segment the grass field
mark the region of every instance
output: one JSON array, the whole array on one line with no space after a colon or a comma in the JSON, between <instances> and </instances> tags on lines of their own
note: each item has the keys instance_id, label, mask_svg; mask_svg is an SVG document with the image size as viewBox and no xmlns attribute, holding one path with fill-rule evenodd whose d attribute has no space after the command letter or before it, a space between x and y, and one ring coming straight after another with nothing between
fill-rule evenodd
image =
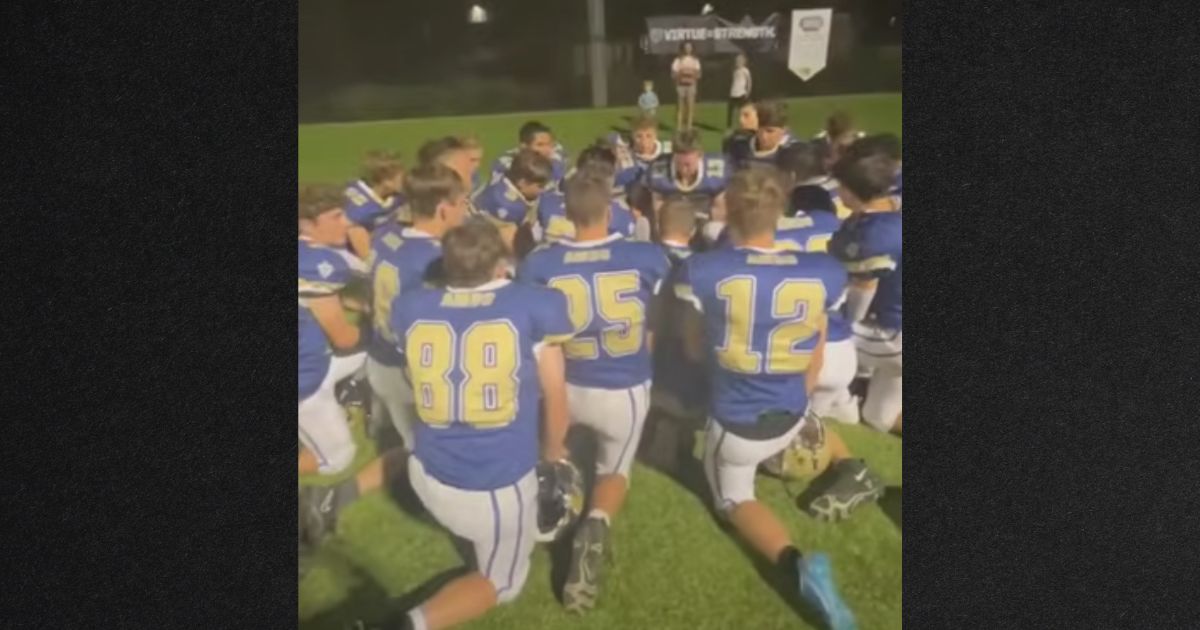
<instances>
[{"instance_id":1,"label":"grass field","mask_svg":"<svg viewBox=\"0 0 1200 630\"><path fill-rule=\"evenodd\" d=\"M482 630L535 630L543 628L577 628L581 630L738 629L813 628L787 594L710 514L705 501L702 479L693 474L669 476L639 463L635 466L628 504L612 530L615 556L607 568L599 606L585 617L571 617L558 605L552 585L552 548L536 549L530 577L519 600L466 627ZM355 616L377 614L390 597L414 603L462 563L449 539L433 525L403 511L381 496L370 496L345 511L337 537L322 548L319 561L300 586L299 625L307 630L338 629ZM781 481L759 477L758 495L784 518L801 549L821 549L831 554L839 586L864 630L901 628L901 441L861 427L834 426L855 453L865 458L890 487L882 503L859 510L847 523L819 524L797 510ZM308 126L300 127L300 180L339 182L353 177L358 156L368 148L394 147L411 157L422 140L439 135L469 131L478 134L488 150L486 160L515 143L516 127L532 117L551 125L569 150L576 150L613 126L625 126L629 109L597 110ZM900 95L872 95L791 101L792 128L804 136L820 128L825 114L838 107L852 111L865 129L900 133ZM697 123L723 126L724 104L703 104L698 111ZM707 136L715 148L720 134L710 131Z\"/></svg>"}]
</instances>

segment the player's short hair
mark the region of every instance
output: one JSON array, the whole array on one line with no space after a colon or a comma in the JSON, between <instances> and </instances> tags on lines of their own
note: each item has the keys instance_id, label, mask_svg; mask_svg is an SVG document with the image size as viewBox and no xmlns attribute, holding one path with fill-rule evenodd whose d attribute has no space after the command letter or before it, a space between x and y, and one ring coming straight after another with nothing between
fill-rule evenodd
<instances>
[{"instance_id":1,"label":"player's short hair","mask_svg":"<svg viewBox=\"0 0 1200 630\"><path fill-rule=\"evenodd\" d=\"M698 131L694 129L686 129L676 133L672 141L672 151L675 153L691 153L703 150L700 135Z\"/></svg>"},{"instance_id":2,"label":"player's short hair","mask_svg":"<svg viewBox=\"0 0 1200 630\"><path fill-rule=\"evenodd\" d=\"M824 176L827 172L825 163L828 155L827 147L822 144L813 142L798 142L781 148L777 158L777 165L784 174L791 177L797 183Z\"/></svg>"},{"instance_id":3,"label":"player's short hair","mask_svg":"<svg viewBox=\"0 0 1200 630\"><path fill-rule=\"evenodd\" d=\"M387 150L371 150L364 155L360 168L360 178L369 185L374 185L391 178L403 172L404 168L398 152Z\"/></svg>"},{"instance_id":4,"label":"player's short hair","mask_svg":"<svg viewBox=\"0 0 1200 630\"><path fill-rule=\"evenodd\" d=\"M660 224L659 229L661 234L672 233L679 233L690 234L696 227L696 209L695 204L686 198L678 197L670 197L664 201L659 210L660 216Z\"/></svg>"},{"instance_id":5,"label":"player's short hair","mask_svg":"<svg viewBox=\"0 0 1200 630\"><path fill-rule=\"evenodd\" d=\"M585 172L592 176L604 179L613 177L616 172L617 156L610 143L606 140L601 139L581 151L576 160L576 167L579 172Z\"/></svg>"},{"instance_id":6,"label":"player's short hair","mask_svg":"<svg viewBox=\"0 0 1200 630\"><path fill-rule=\"evenodd\" d=\"M572 176L566 183L564 188L566 217L575 224L581 226L592 226L605 220L605 214L611 203L611 188L608 181L596 177L586 172L580 172Z\"/></svg>"},{"instance_id":7,"label":"player's short hair","mask_svg":"<svg viewBox=\"0 0 1200 630\"><path fill-rule=\"evenodd\" d=\"M464 134L456 137L456 138L464 149L481 149L484 147L476 134Z\"/></svg>"},{"instance_id":8,"label":"player's short hair","mask_svg":"<svg viewBox=\"0 0 1200 630\"><path fill-rule=\"evenodd\" d=\"M527 145L532 142L537 134L542 133L553 134L549 127L538 121L528 121L521 126L518 133L518 140L521 145Z\"/></svg>"},{"instance_id":9,"label":"player's short hair","mask_svg":"<svg viewBox=\"0 0 1200 630\"><path fill-rule=\"evenodd\" d=\"M861 200L866 202L885 195L891 190L896 170L896 162L882 147L869 150L860 150L849 151L833 166L832 173L840 185L848 189Z\"/></svg>"},{"instance_id":10,"label":"player's short hair","mask_svg":"<svg viewBox=\"0 0 1200 630\"><path fill-rule=\"evenodd\" d=\"M655 118L644 114L633 121L631 129L634 132L646 129L654 130L657 134L658 123Z\"/></svg>"},{"instance_id":11,"label":"player's short hair","mask_svg":"<svg viewBox=\"0 0 1200 630\"><path fill-rule=\"evenodd\" d=\"M553 166L550 159L530 149L522 149L513 158L511 164L506 172L506 177L514 183L521 180L536 184L545 185L549 183L553 176Z\"/></svg>"},{"instance_id":12,"label":"player's short hair","mask_svg":"<svg viewBox=\"0 0 1200 630\"><path fill-rule=\"evenodd\" d=\"M419 149L417 154L418 162L422 164L427 164L441 161L446 155L452 152L465 150L467 147L461 139L451 136L446 136L425 142Z\"/></svg>"},{"instance_id":13,"label":"player's short hair","mask_svg":"<svg viewBox=\"0 0 1200 630\"><path fill-rule=\"evenodd\" d=\"M760 128L767 127L782 128L787 126L788 122L788 109L785 102L772 100L757 102L755 105L756 112Z\"/></svg>"},{"instance_id":14,"label":"player's short hair","mask_svg":"<svg viewBox=\"0 0 1200 630\"><path fill-rule=\"evenodd\" d=\"M480 285L493 280L496 267L508 254L508 249L497 227L488 221L471 220L446 232L442 239L442 249L443 255L442 266L446 283L450 286L467 288Z\"/></svg>"},{"instance_id":15,"label":"player's short hair","mask_svg":"<svg viewBox=\"0 0 1200 630\"><path fill-rule=\"evenodd\" d=\"M900 138L892 133L881 133L862 137L851 144L848 151L863 154L881 152L893 160L900 161L902 156Z\"/></svg>"},{"instance_id":16,"label":"player's short hair","mask_svg":"<svg viewBox=\"0 0 1200 630\"><path fill-rule=\"evenodd\" d=\"M457 172L438 162L421 164L414 168L405 179L404 190L411 214L418 217L429 218L436 216L438 204L452 200L466 193L466 186Z\"/></svg>"},{"instance_id":17,"label":"player's short hair","mask_svg":"<svg viewBox=\"0 0 1200 630\"><path fill-rule=\"evenodd\" d=\"M345 199L340 188L336 186L325 184L307 184L300 187L298 195L299 208L298 219L315 221L321 214L339 208L345 208Z\"/></svg>"},{"instance_id":18,"label":"player's short hair","mask_svg":"<svg viewBox=\"0 0 1200 630\"><path fill-rule=\"evenodd\" d=\"M788 191L778 171L772 167L747 169L736 173L730 180L725 192L729 226L740 236L746 237L774 230L779 219L784 213L788 200Z\"/></svg>"},{"instance_id":19,"label":"player's short hair","mask_svg":"<svg viewBox=\"0 0 1200 630\"><path fill-rule=\"evenodd\" d=\"M839 110L830 115L827 119L826 123L825 130L831 141L847 132L851 131L855 126L853 118L851 114L843 110Z\"/></svg>"}]
</instances>

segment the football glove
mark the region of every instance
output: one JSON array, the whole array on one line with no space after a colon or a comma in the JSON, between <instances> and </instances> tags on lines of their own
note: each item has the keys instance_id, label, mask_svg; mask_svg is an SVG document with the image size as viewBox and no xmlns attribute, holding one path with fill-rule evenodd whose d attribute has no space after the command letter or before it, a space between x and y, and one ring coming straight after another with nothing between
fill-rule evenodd
<instances>
[{"instance_id":1,"label":"football glove","mask_svg":"<svg viewBox=\"0 0 1200 630\"><path fill-rule=\"evenodd\" d=\"M554 462L540 462L536 469L538 484L538 530L536 538L538 542L550 542L556 539L576 522L581 515L584 502L582 475L576 466L567 459Z\"/></svg>"}]
</instances>

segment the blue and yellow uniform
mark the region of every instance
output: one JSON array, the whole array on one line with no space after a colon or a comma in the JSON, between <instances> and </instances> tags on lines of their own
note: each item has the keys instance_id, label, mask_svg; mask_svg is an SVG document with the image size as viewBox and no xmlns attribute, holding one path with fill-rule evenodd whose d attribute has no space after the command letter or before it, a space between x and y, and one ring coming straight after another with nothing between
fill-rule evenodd
<instances>
[{"instance_id":1,"label":"blue and yellow uniform","mask_svg":"<svg viewBox=\"0 0 1200 630\"><path fill-rule=\"evenodd\" d=\"M846 220L830 242L830 252L843 262L851 276L878 279L878 284L868 311L868 318L874 319L880 327L893 330L902 330L902 212L865 212Z\"/></svg>"},{"instance_id":2,"label":"blue and yellow uniform","mask_svg":"<svg viewBox=\"0 0 1200 630\"><path fill-rule=\"evenodd\" d=\"M646 342L649 307L669 269L669 262L658 245L628 240L615 233L605 239L588 242L561 242L536 248L519 267L517 276L520 281L555 288L567 296L575 337L563 347L567 361L566 375L568 383L584 387L612 389L630 388L648 381L651 376L650 352Z\"/></svg>"},{"instance_id":3,"label":"blue and yellow uniform","mask_svg":"<svg viewBox=\"0 0 1200 630\"><path fill-rule=\"evenodd\" d=\"M565 151L561 144L556 144L555 153L551 159L552 173L551 180L547 186L547 190L557 190L561 182L566 175L568 168L565 158ZM490 169L491 175L490 180L492 186L504 180L515 156L520 152L521 148L515 148L507 151L496 158Z\"/></svg>"},{"instance_id":4,"label":"blue and yellow uniform","mask_svg":"<svg viewBox=\"0 0 1200 630\"><path fill-rule=\"evenodd\" d=\"M396 336L390 327L390 315L397 297L404 293L423 287L435 272L442 253L440 242L427 233L392 223L377 230L373 235L369 262L372 291L372 323L373 333L367 354L372 360L391 367L404 367L403 357L396 348Z\"/></svg>"},{"instance_id":5,"label":"blue and yellow uniform","mask_svg":"<svg viewBox=\"0 0 1200 630\"><path fill-rule=\"evenodd\" d=\"M698 212L701 219L707 219L710 212L713 200L725 190L730 175L725 158L716 154L707 154L702 158L697 179L692 184L686 184L679 181L676 175L672 156L668 154L660 157L650 164L646 176L647 187L653 192L665 198L678 197L688 199L697 204Z\"/></svg>"},{"instance_id":6,"label":"blue and yellow uniform","mask_svg":"<svg viewBox=\"0 0 1200 630\"><path fill-rule=\"evenodd\" d=\"M401 195L394 195L382 200L369 185L360 180L348 184L343 191L344 195L348 202L346 209L346 215L350 222L366 229L372 231L388 222L397 212L404 205L405 201Z\"/></svg>"},{"instance_id":7,"label":"blue and yellow uniform","mask_svg":"<svg viewBox=\"0 0 1200 630\"><path fill-rule=\"evenodd\" d=\"M473 199L473 204L478 212L497 222L511 224L519 226L533 220L536 216L537 200L529 201L517 189L515 185L505 177L501 178L486 187Z\"/></svg>"},{"instance_id":8,"label":"blue and yellow uniform","mask_svg":"<svg viewBox=\"0 0 1200 630\"><path fill-rule=\"evenodd\" d=\"M734 137L729 144L729 160L734 170L742 170L755 166L777 166L779 153L782 149L800 141L788 132L776 147L766 151L757 150L757 138L753 134Z\"/></svg>"},{"instance_id":9,"label":"blue and yellow uniform","mask_svg":"<svg viewBox=\"0 0 1200 630\"><path fill-rule=\"evenodd\" d=\"M714 352L709 364L712 383L709 412L723 427L753 427L764 412L776 411L794 415L804 414L808 406L805 377L826 318L825 313L843 300L848 274L839 262L827 254L739 248L717 250L689 257L675 281L676 296L690 303L702 314L706 336Z\"/></svg>"},{"instance_id":10,"label":"blue and yellow uniform","mask_svg":"<svg viewBox=\"0 0 1200 630\"><path fill-rule=\"evenodd\" d=\"M365 269L360 261L346 250L318 245L300 237L298 249L299 283L299 352L298 356L299 378L299 397L301 401L315 393L328 374L333 351L326 335L307 306L306 299L336 295L350 283L362 279Z\"/></svg>"},{"instance_id":11,"label":"blue and yellow uniform","mask_svg":"<svg viewBox=\"0 0 1200 630\"><path fill-rule=\"evenodd\" d=\"M466 490L487 491L515 483L533 470L539 458L539 425L541 388L537 370L537 353L542 343L560 343L570 338L573 329L564 295L549 289L497 280L471 289L441 289L425 288L405 293L404 299L395 303L390 322L409 366L418 416L415 455L427 473L443 484Z\"/></svg>"},{"instance_id":12,"label":"blue and yellow uniform","mask_svg":"<svg viewBox=\"0 0 1200 630\"><path fill-rule=\"evenodd\" d=\"M573 240L575 235L575 226L565 215L565 196L558 192L547 192L539 198L537 210L537 225L540 232L538 239L544 242L553 242L561 240ZM614 198L611 204L611 214L608 232L626 237L634 236L636 221L626 202L621 198Z\"/></svg>"}]
</instances>

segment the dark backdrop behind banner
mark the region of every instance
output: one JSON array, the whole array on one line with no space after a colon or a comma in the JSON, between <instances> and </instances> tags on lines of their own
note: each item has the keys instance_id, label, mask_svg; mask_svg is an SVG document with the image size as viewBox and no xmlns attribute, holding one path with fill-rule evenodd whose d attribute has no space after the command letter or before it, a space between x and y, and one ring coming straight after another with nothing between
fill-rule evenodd
<instances>
[{"instance_id":1,"label":"dark backdrop behind banner","mask_svg":"<svg viewBox=\"0 0 1200 630\"><path fill-rule=\"evenodd\" d=\"M299 0L299 116L301 122L341 121L591 107L592 102L587 53L587 0L444 0L440 2L400 2L380 0ZM705 24L762 24L777 14L775 50L749 52L757 96L794 96L900 91L900 0L781 1L777 0L712 1L714 13L700 18L702 2L691 0L606 0L604 46L610 106L634 106L643 79L653 79L661 102L674 103L669 74L670 54L651 54L646 18L693 15ZM834 8L828 67L806 83L785 68L791 9ZM724 100L728 95L733 53L701 51L705 77L700 86L700 100ZM487 12L487 23L469 24L468 13L477 4Z\"/></svg>"}]
</instances>

